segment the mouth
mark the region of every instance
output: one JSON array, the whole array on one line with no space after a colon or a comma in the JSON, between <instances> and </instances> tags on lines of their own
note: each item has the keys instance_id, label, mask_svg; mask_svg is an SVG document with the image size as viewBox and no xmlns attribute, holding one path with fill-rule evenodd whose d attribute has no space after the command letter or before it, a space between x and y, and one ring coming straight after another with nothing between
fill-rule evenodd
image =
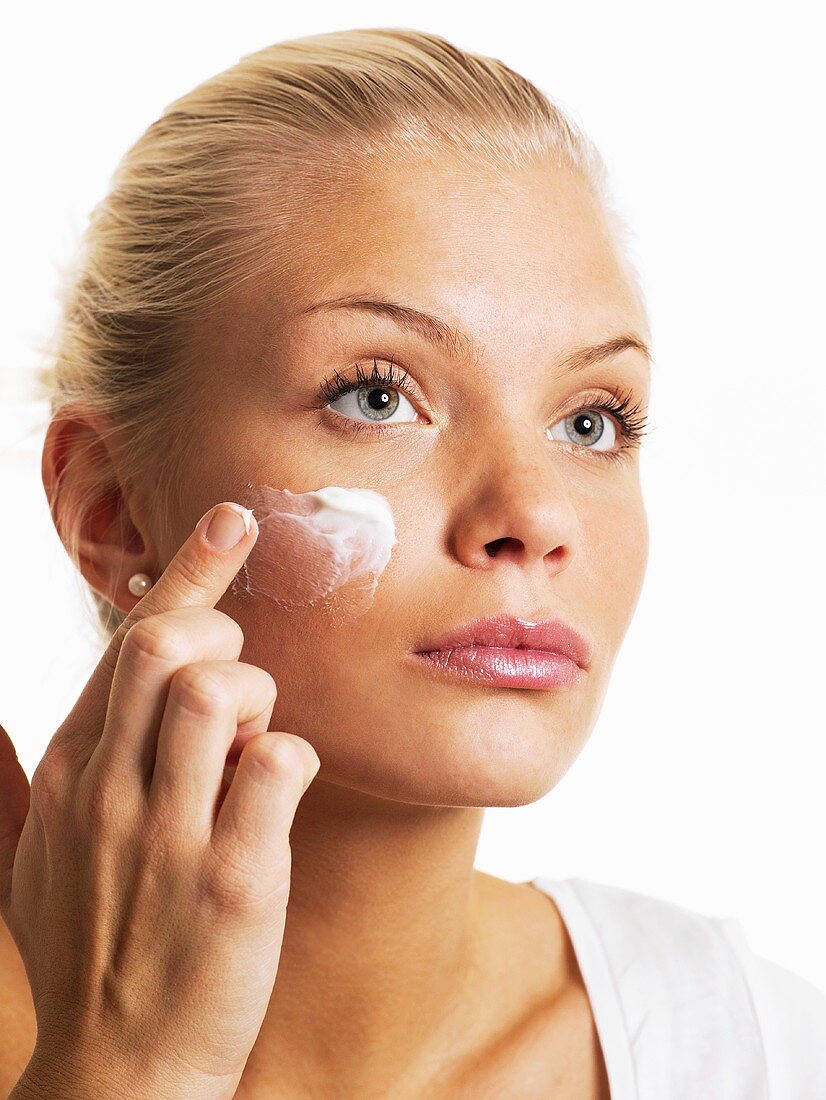
<instances>
[{"instance_id":1,"label":"mouth","mask_svg":"<svg viewBox=\"0 0 826 1100\"><path fill-rule=\"evenodd\" d=\"M410 655L419 665L435 675L496 686L545 690L581 683L592 663L592 646L586 639L561 620L551 619L535 622L507 615L497 615L471 622L425 642Z\"/></svg>"}]
</instances>

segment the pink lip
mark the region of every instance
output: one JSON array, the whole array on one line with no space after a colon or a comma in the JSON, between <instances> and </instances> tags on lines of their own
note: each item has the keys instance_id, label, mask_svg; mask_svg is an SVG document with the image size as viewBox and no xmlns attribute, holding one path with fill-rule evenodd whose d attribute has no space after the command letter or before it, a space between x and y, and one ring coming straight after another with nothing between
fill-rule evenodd
<instances>
[{"instance_id":1,"label":"pink lip","mask_svg":"<svg viewBox=\"0 0 826 1100\"><path fill-rule=\"evenodd\" d=\"M565 623L558 620L546 620L536 623L507 615L498 615L488 618L478 619L440 636L427 640L412 654L415 658L426 661L432 670L465 679L469 677L484 683L504 686L533 688L541 690L579 682L591 664L592 650L590 643Z\"/></svg>"},{"instance_id":2,"label":"pink lip","mask_svg":"<svg viewBox=\"0 0 826 1100\"><path fill-rule=\"evenodd\" d=\"M427 640L416 648L418 653L470 646L551 651L565 656L585 670L590 666L592 656L590 644L574 630L562 621L551 619L535 622L504 614L475 620L443 634Z\"/></svg>"}]
</instances>

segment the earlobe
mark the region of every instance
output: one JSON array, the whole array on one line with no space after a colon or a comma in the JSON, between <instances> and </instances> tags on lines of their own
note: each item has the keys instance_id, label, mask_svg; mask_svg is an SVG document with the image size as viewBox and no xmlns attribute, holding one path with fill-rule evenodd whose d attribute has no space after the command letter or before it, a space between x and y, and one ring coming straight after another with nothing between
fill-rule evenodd
<instances>
[{"instance_id":1,"label":"earlobe","mask_svg":"<svg viewBox=\"0 0 826 1100\"><path fill-rule=\"evenodd\" d=\"M152 555L132 517L129 503L124 494L107 440L108 424L101 416L63 408L49 424L42 453L41 474L53 521L62 543L89 586L119 610L127 612L134 606L135 597L129 590L130 577L139 573L151 574Z\"/></svg>"},{"instance_id":2,"label":"earlobe","mask_svg":"<svg viewBox=\"0 0 826 1100\"><path fill-rule=\"evenodd\" d=\"M142 597L149 589L152 585L152 579L148 574L142 573L135 573L130 578L127 586L131 594L138 597Z\"/></svg>"}]
</instances>

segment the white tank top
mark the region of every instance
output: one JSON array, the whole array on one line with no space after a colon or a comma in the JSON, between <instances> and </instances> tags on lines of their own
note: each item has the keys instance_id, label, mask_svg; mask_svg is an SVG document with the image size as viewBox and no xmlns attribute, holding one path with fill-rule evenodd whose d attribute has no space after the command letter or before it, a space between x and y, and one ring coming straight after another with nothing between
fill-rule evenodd
<instances>
[{"instance_id":1,"label":"white tank top","mask_svg":"<svg viewBox=\"0 0 826 1100\"><path fill-rule=\"evenodd\" d=\"M568 930L589 997L606 1064L612 1100L826 1100L826 994L799 975L753 953L737 919L708 916L644 894L578 878L555 879L539 877L530 884L552 897Z\"/></svg>"}]
</instances>

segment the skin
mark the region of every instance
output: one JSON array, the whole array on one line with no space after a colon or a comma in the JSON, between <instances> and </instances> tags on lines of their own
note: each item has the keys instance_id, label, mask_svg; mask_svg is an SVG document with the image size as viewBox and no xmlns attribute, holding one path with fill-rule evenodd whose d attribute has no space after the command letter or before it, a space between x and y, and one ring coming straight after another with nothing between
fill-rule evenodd
<instances>
[{"instance_id":1,"label":"skin","mask_svg":"<svg viewBox=\"0 0 826 1100\"><path fill-rule=\"evenodd\" d=\"M368 614L334 626L322 607L286 612L264 600L244 601L228 594L217 606L238 620L246 639L241 659L270 671L279 688L270 728L295 732L314 745L322 768L298 807L290 836L294 864L287 922L274 995L237 1096L278 1095L440 1096L483 1095L479 1083L520 1083L528 1095L608 1096L586 993L566 931L552 901L532 888L483 875L472 867L485 806L524 806L552 790L575 760L596 723L612 667L638 601L648 556L648 531L641 493L638 449L631 447L616 462L546 434L546 429L622 387L647 409L651 371L644 353L630 349L569 376L559 366L572 350L629 332L649 341L646 314L596 201L581 179L542 160L517 171L471 171L445 153L437 166L386 161L335 207L306 222L291 274L279 287L251 279L192 334L204 373L186 416L200 443L172 543L164 543L154 523L151 495L125 500L132 527L125 542L114 524L87 545L82 567L87 581L125 610L136 604L124 581L138 570L157 577L200 515L217 500L243 500L247 481L304 492L331 484L377 489L392 505L399 540ZM503 611L529 619L560 617L591 640L594 661L581 683L552 691L531 691L453 682L424 674L406 655L426 638L471 619ZM422 395L395 413L393 430L341 431L334 411L311 408L322 380L359 362L369 372L374 355L382 367L392 355ZM451 353L373 313L345 310L300 313L311 302L353 294L391 299L436 314L470 336ZM71 438L81 446L94 428L90 421ZM484 545L506 539L492 558Z\"/></svg>"}]
</instances>

